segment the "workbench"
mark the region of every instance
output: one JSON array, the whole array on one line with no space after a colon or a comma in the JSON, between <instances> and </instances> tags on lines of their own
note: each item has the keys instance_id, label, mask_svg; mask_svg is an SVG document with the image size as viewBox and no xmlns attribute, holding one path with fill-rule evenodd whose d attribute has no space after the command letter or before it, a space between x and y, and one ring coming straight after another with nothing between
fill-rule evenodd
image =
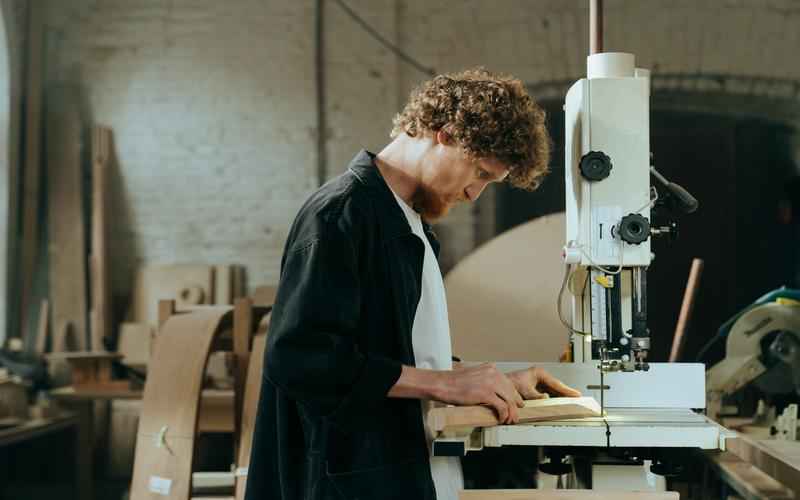
<instances>
[{"instance_id":1,"label":"workbench","mask_svg":"<svg viewBox=\"0 0 800 500\"><path fill-rule=\"evenodd\" d=\"M91 473L87 463L83 460L84 452L81 448L81 440L78 417L74 414L69 412L63 412L57 416L46 418L31 419L11 427L0 429L0 448L14 444L31 440L69 429L75 429L75 440L73 446L75 456L75 486L76 498L82 499L91 494Z\"/></svg>"},{"instance_id":2,"label":"workbench","mask_svg":"<svg viewBox=\"0 0 800 500\"><path fill-rule=\"evenodd\" d=\"M79 479L81 500L90 500L94 498L93 485L95 462L95 454L100 447L96 445L95 437L100 427L105 427L106 422L98 423L95 414L94 402L104 402L109 403L114 400L142 400L143 391L127 389L105 390L84 390L76 391L74 387L68 386L50 391L50 396L62 406L74 412L78 431L77 449L80 472ZM234 390L217 390L207 389L202 392L198 426L199 431L207 433L217 432L221 433L234 432ZM101 436L107 432L107 428L101 431Z\"/></svg>"}]
</instances>

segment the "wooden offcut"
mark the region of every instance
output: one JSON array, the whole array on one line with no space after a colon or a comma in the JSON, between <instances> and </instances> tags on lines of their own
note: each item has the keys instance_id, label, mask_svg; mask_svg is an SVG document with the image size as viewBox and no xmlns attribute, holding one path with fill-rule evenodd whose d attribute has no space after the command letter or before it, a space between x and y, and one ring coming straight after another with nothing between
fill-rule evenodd
<instances>
[{"instance_id":1,"label":"wooden offcut","mask_svg":"<svg viewBox=\"0 0 800 500\"><path fill-rule=\"evenodd\" d=\"M560 397L525 401L525 408L519 408L519 423L558 420L600 416L601 410L597 401L591 397L580 397L576 398ZM435 432L439 432L452 428L477 427L487 427L501 424L494 410L487 406L450 406L432 409L428 414L427 420L430 428Z\"/></svg>"},{"instance_id":2,"label":"wooden offcut","mask_svg":"<svg viewBox=\"0 0 800 500\"><path fill-rule=\"evenodd\" d=\"M87 259L83 197L83 176L81 158L82 142L82 126L79 106L81 101L79 93L75 87L55 86L49 90L47 103L46 144L48 204L49 272L50 296L53 323L57 329L68 322L74 336L76 350L83 351L87 349L87 300L86 265ZM57 336L52 350L57 351L66 348Z\"/></svg>"}]
</instances>

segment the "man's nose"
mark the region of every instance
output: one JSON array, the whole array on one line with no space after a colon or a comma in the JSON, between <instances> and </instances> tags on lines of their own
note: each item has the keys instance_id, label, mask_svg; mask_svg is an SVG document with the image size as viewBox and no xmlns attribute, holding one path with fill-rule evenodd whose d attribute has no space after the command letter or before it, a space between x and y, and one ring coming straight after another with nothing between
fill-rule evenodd
<instances>
[{"instance_id":1,"label":"man's nose","mask_svg":"<svg viewBox=\"0 0 800 500\"><path fill-rule=\"evenodd\" d=\"M485 187L487 183L481 183L479 184L475 184L468 186L465 192L469 201L474 202L479 198Z\"/></svg>"}]
</instances>

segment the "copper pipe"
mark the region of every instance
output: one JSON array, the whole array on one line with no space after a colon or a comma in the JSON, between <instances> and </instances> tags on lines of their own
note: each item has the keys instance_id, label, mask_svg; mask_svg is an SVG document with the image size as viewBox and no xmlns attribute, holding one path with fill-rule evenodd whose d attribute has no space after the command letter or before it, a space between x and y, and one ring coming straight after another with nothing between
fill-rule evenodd
<instances>
[{"instance_id":1,"label":"copper pipe","mask_svg":"<svg viewBox=\"0 0 800 500\"><path fill-rule=\"evenodd\" d=\"M669 358L669 362L677 362L681 355L685 342L687 329L693 312L695 300L699 289L700 277L702 273L704 261L702 259L694 258L692 263L675 332L671 352Z\"/></svg>"},{"instance_id":2,"label":"copper pipe","mask_svg":"<svg viewBox=\"0 0 800 500\"><path fill-rule=\"evenodd\" d=\"M590 0L590 14L589 18L590 28L590 55L604 52L603 51L603 0Z\"/></svg>"}]
</instances>

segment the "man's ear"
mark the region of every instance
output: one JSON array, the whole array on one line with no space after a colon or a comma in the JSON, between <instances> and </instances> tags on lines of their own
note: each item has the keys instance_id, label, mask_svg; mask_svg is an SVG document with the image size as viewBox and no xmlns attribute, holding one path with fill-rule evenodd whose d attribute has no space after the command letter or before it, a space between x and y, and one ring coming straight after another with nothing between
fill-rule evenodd
<instances>
[{"instance_id":1,"label":"man's ear","mask_svg":"<svg viewBox=\"0 0 800 500\"><path fill-rule=\"evenodd\" d=\"M436 132L435 137L437 142L443 145L449 146L454 144L456 142L453 138L448 132L441 128Z\"/></svg>"}]
</instances>

